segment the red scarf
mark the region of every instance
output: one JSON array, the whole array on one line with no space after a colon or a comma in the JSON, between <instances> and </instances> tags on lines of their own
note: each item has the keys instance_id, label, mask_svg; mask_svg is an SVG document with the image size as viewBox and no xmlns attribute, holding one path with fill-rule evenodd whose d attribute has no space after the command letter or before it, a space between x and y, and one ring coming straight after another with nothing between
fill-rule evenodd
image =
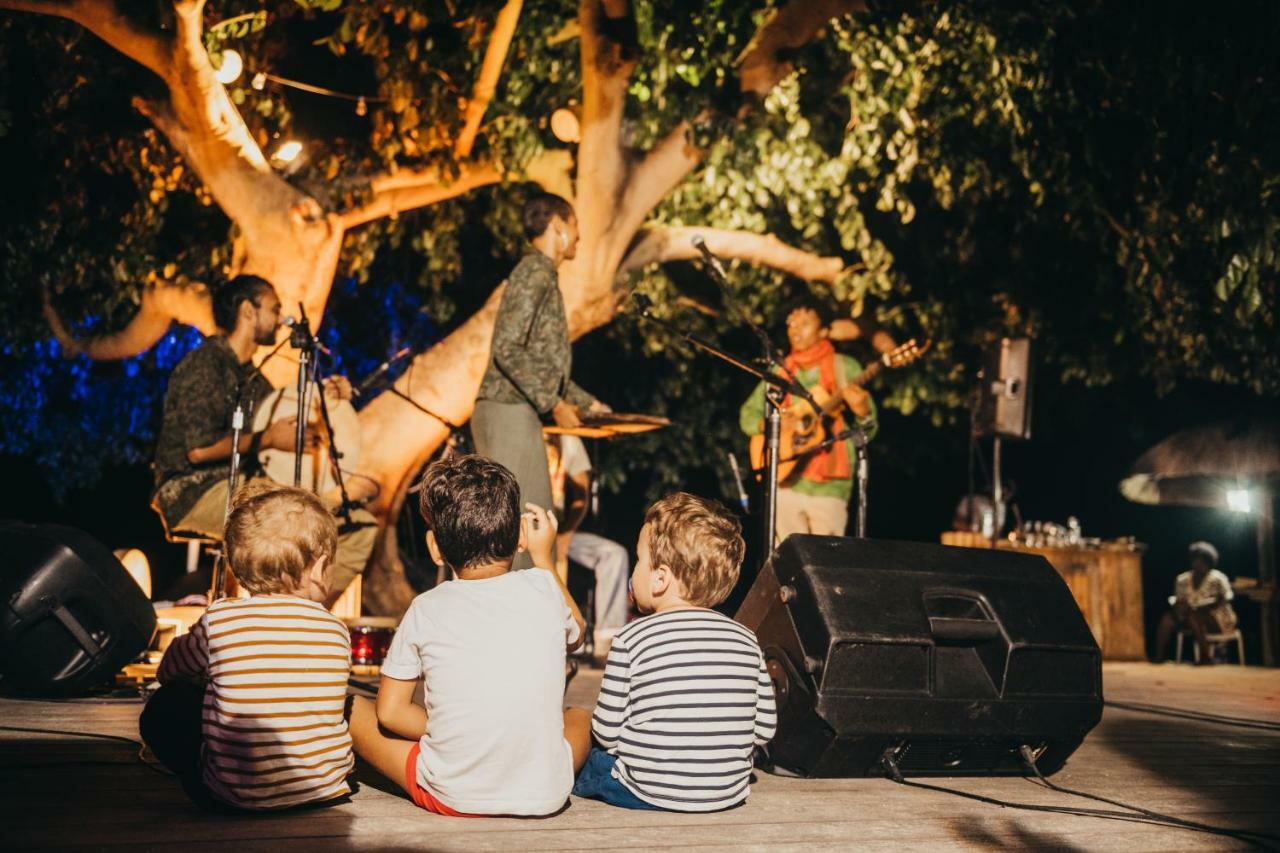
<instances>
[{"instance_id":1,"label":"red scarf","mask_svg":"<svg viewBox=\"0 0 1280 853\"><path fill-rule=\"evenodd\" d=\"M819 369L819 383L828 394L837 394L837 382L835 374L835 347L829 340L825 338L805 350L794 351L786 357L784 363L787 370L792 376L796 376L800 370ZM816 452L810 455L803 471L803 478L820 482L831 480L851 479L852 474L847 441L839 441L824 451ZM843 415L838 412L833 417L833 428L837 433L845 428Z\"/></svg>"}]
</instances>

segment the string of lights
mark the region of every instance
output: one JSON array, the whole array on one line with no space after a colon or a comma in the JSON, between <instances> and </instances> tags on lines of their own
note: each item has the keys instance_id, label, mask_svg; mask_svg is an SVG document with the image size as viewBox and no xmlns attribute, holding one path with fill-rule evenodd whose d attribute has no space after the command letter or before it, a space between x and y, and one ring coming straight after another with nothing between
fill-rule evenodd
<instances>
[{"instance_id":1,"label":"string of lights","mask_svg":"<svg viewBox=\"0 0 1280 853\"><path fill-rule=\"evenodd\" d=\"M250 84L253 89L262 91L268 82L318 95L346 100L355 103L355 113L360 116L367 115L368 103L384 102L384 98L343 92L279 76L258 70L251 79ZM215 72L215 78L226 86L238 80L245 69L243 59L237 51L229 49L221 51L221 63Z\"/></svg>"}]
</instances>

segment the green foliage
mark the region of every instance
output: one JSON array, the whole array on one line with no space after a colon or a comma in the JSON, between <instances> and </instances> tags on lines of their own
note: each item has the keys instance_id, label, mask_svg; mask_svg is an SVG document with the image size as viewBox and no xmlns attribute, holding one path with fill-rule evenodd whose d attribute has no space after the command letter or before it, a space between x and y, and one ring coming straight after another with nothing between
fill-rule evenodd
<instances>
[{"instance_id":1,"label":"green foliage","mask_svg":"<svg viewBox=\"0 0 1280 853\"><path fill-rule=\"evenodd\" d=\"M1031 334L1040 342L1041 382L1154 383L1163 391L1192 379L1237 385L1264 397L1280 393L1280 336L1277 332L1277 207L1280 7L1264 4L1222 10L1182 4L1157 9L1101 2L874 4L874 11L840 20L787 58L797 69L758 108L740 114L734 65L773 2L635 3L635 69L628 92L623 139L641 152L686 119L706 158L653 212L655 222L761 231L847 265L830 290L854 316L880 323L898 337L929 336L936 342L931 358L874 390L883 405L942 424L955 419L983 347L1003 334ZM0 216L0 310L9 340L26 345L47 334L38 312L40 288L48 288L65 317L110 328L127 322L144 284L156 276L216 280L229 256L230 225L179 157L129 104L131 95L159 96L159 83L72 24L2 13L0 22L0 116L0 171L8 202ZM453 142L500 0L371 3L298 0L266 5L230 1L207 9L210 53L233 47L245 57L246 73L228 90L264 149L289 136L306 140L310 159L292 179L334 210L367 198L369 176L385 169L456 168ZM504 186L371 224L347 239L340 274L414 283L435 319L456 324L481 302L521 249L514 211L523 189ZM624 317L584 346L613 358L632 381L609 389L620 408L682 412L678 432L636 441L653 452L655 489L735 440L733 411L750 386L655 327ZM527 3L474 154L516 169L557 143L547 127L551 112L581 100L576 2ZM639 272L635 286L696 334L749 350L726 303L689 264ZM801 283L739 263L732 290L752 319L769 325ZM368 115L356 116L352 103L250 82L260 70L367 97ZM682 295L711 308L716 317L690 310Z\"/></svg>"}]
</instances>

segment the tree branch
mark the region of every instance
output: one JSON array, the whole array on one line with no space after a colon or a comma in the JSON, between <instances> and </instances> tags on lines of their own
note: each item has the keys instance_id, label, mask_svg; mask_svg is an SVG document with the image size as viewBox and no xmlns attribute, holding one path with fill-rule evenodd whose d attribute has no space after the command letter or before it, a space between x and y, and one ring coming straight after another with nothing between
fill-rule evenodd
<instances>
[{"instance_id":1,"label":"tree branch","mask_svg":"<svg viewBox=\"0 0 1280 853\"><path fill-rule=\"evenodd\" d=\"M692 143L692 124L686 121L681 123L647 153L644 158L632 171L620 209L619 232L629 235L634 234L650 213L704 158L705 152Z\"/></svg>"},{"instance_id":2,"label":"tree branch","mask_svg":"<svg viewBox=\"0 0 1280 853\"><path fill-rule=\"evenodd\" d=\"M479 75L474 86L472 96L466 106L464 124L455 142L454 153L458 159L465 159L470 156L482 119L493 98L521 12L522 0L508 0L495 20Z\"/></svg>"},{"instance_id":3,"label":"tree branch","mask_svg":"<svg viewBox=\"0 0 1280 853\"><path fill-rule=\"evenodd\" d=\"M865 0L791 0L786 5L772 11L750 41L738 61L740 91L751 99L762 100L776 84L792 72L793 67L784 54L807 44L834 18L856 12L866 11Z\"/></svg>"},{"instance_id":4,"label":"tree branch","mask_svg":"<svg viewBox=\"0 0 1280 853\"><path fill-rule=\"evenodd\" d=\"M340 214L339 218L344 231L377 219L422 207L460 196L478 187L501 182L503 173L496 167L486 164L465 166L461 175L450 181L437 169L401 172L376 178L371 183L374 197L365 204Z\"/></svg>"},{"instance_id":5,"label":"tree branch","mask_svg":"<svg viewBox=\"0 0 1280 853\"><path fill-rule=\"evenodd\" d=\"M767 266L808 281L833 282L845 267L840 257L817 255L785 244L774 235L740 231L692 227L671 227L659 226L648 231L632 248L619 267L619 275L643 268L650 264L681 260L691 260L701 255L691 242L694 235L701 235L711 251L722 258L741 260L758 265Z\"/></svg>"},{"instance_id":6,"label":"tree branch","mask_svg":"<svg viewBox=\"0 0 1280 853\"><path fill-rule=\"evenodd\" d=\"M194 326L208 336L216 330L213 319L211 298L207 287L203 283L162 281L148 286L143 292L138 312L124 328L116 332L77 340L57 314L47 290L43 293L43 313L66 358L83 354L94 360L120 360L145 352L166 334L174 321Z\"/></svg>"},{"instance_id":7,"label":"tree branch","mask_svg":"<svg viewBox=\"0 0 1280 853\"><path fill-rule=\"evenodd\" d=\"M143 65L167 82L169 74L169 59L172 47L171 39L161 34L146 31L119 13L116 2L98 2L87 0L0 0L0 8L58 17L73 21L88 30L121 53Z\"/></svg>"},{"instance_id":8,"label":"tree branch","mask_svg":"<svg viewBox=\"0 0 1280 853\"><path fill-rule=\"evenodd\" d=\"M634 23L626 0L582 0L579 9L583 102L578 163L577 215L584 242L591 244L612 230L613 210L623 191L627 165L621 145L621 129L627 84L636 62Z\"/></svg>"}]
</instances>

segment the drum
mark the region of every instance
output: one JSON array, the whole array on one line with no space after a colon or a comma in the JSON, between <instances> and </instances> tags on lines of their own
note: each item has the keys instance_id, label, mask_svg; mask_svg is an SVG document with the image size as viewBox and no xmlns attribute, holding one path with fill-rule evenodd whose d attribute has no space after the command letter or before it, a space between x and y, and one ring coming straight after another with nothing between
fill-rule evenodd
<instances>
[{"instance_id":1,"label":"drum","mask_svg":"<svg viewBox=\"0 0 1280 853\"><path fill-rule=\"evenodd\" d=\"M360 453L360 426L356 412L349 401L344 400L329 403L329 413L334 433L334 442L340 454L343 474L347 475L357 467ZM304 453L301 487L320 495L336 489L328 447L323 445ZM295 415L298 411L296 386L291 385L275 390L260 403L254 417L253 431L261 431L276 420ZM259 451L258 457L265 474L279 484L294 485L295 453L269 448ZM321 392L319 386L313 386L308 398L311 415L309 430L324 428L320 420L318 396Z\"/></svg>"},{"instance_id":2,"label":"drum","mask_svg":"<svg viewBox=\"0 0 1280 853\"><path fill-rule=\"evenodd\" d=\"M387 654L397 626L397 620L390 617L362 617L346 621L351 641L351 661L353 666L380 666Z\"/></svg>"}]
</instances>

